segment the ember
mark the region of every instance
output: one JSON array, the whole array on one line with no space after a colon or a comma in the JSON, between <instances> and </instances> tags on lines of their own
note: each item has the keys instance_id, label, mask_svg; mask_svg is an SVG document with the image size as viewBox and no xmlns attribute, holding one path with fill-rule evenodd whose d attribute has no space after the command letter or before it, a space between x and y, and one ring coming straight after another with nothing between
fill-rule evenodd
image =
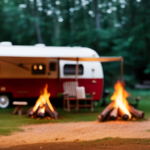
<instances>
[{"instance_id":1,"label":"ember","mask_svg":"<svg viewBox=\"0 0 150 150\"><path fill-rule=\"evenodd\" d=\"M133 116L137 118L144 118L144 112L138 110L134 108L130 105L129 104L127 100L126 99L129 95L130 97L130 93L129 93L124 89L124 85L121 81L117 81L117 82L114 87L115 91L111 97L112 102L98 115L98 119L99 121L103 121L108 118L112 120L116 120L120 115L122 119L127 120L131 119L132 117Z\"/></svg>"},{"instance_id":2,"label":"ember","mask_svg":"<svg viewBox=\"0 0 150 150\"><path fill-rule=\"evenodd\" d=\"M46 116L50 116L52 118L56 119L58 118L58 114L53 107L49 100L50 94L47 89L48 89L48 85L46 83L44 90L43 89L42 93L36 102L36 104L32 108L28 110L27 115L31 117L32 118L38 117L43 118Z\"/></svg>"}]
</instances>

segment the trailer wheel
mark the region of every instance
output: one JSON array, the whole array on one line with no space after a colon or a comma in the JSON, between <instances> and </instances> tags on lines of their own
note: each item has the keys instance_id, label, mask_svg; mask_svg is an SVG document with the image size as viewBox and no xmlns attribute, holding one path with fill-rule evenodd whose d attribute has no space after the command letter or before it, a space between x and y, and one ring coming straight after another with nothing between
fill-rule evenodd
<instances>
[{"instance_id":1,"label":"trailer wheel","mask_svg":"<svg viewBox=\"0 0 150 150\"><path fill-rule=\"evenodd\" d=\"M0 95L0 108L7 108L9 106L10 102L10 100L8 96L6 95Z\"/></svg>"}]
</instances>

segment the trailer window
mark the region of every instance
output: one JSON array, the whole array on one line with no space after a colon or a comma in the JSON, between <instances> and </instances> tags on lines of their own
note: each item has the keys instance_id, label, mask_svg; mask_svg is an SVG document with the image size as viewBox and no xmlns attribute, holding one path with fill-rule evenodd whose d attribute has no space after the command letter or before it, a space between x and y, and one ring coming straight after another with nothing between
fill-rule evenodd
<instances>
[{"instance_id":1,"label":"trailer window","mask_svg":"<svg viewBox=\"0 0 150 150\"><path fill-rule=\"evenodd\" d=\"M36 75L41 75L45 74L45 70L46 72L45 68L46 68L44 64L36 64L32 65L32 74L36 74L34 75L38 74Z\"/></svg>"},{"instance_id":2,"label":"trailer window","mask_svg":"<svg viewBox=\"0 0 150 150\"><path fill-rule=\"evenodd\" d=\"M67 75L75 75L76 71L76 65L70 64L65 64L64 67L64 74ZM83 65L79 64L78 69L78 75L83 75Z\"/></svg>"},{"instance_id":3,"label":"trailer window","mask_svg":"<svg viewBox=\"0 0 150 150\"><path fill-rule=\"evenodd\" d=\"M49 69L51 71L56 71L56 62L50 62Z\"/></svg>"}]
</instances>

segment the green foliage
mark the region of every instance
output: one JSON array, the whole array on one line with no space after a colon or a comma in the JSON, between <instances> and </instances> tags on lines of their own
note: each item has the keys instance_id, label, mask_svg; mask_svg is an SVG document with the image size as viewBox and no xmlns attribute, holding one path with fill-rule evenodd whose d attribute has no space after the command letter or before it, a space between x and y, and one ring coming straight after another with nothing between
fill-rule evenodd
<instances>
[{"instance_id":1,"label":"green foliage","mask_svg":"<svg viewBox=\"0 0 150 150\"><path fill-rule=\"evenodd\" d=\"M150 53L150 30L149 26L150 22L149 15L150 17L150 1L146 0L137 1L137 0L132 1L126 0L122 1L116 0L117 1L106 0L108 1L100 0L101 1L95 0L65 0L59 1L47 0L41 1L31 0L2 0L0 3L0 41L10 41L16 45L32 45L42 41L47 45L52 46L80 46L89 47L97 51L100 56L124 56L124 79L131 87L135 83L147 78L150 73L150 63L149 59ZM112 84L115 80L119 78L119 64L115 63L104 65L105 83Z\"/></svg>"},{"instance_id":2,"label":"green foliage","mask_svg":"<svg viewBox=\"0 0 150 150\"><path fill-rule=\"evenodd\" d=\"M145 74L150 74L150 62L146 65L146 69L144 71Z\"/></svg>"}]
</instances>

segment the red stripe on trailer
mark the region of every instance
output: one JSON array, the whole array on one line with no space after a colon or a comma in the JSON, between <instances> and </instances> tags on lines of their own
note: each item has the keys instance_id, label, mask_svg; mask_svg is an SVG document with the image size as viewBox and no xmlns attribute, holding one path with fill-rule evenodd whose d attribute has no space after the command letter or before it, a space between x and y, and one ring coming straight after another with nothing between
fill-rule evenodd
<instances>
[{"instance_id":1,"label":"red stripe on trailer","mask_svg":"<svg viewBox=\"0 0 150 150\"><path fill-rule=\"evenodd\" d=\"M43 79L39 78L28 78L30 79L24 78L19 79L9 78L10 79L2 78L0 80L0 93L12 93L14 98L28 98L37 97L40 95L40 91L44 88L45 84L48 83L48 90L51 94L51 96L49 97L56 98L57 98L58 93L63 93L63 83L69 81L76 81L73 79L60 79L60 85L58 85L58 80L56 79L51 79L47 78ZM95 93L94 98L94 100L100 100L101 96L102 96L103 86L103 79L98 78L90 79L81 79L79 78L78 80L79 86L84 86L86 91L86 93Z\"/></svg>"}]
</instances>

